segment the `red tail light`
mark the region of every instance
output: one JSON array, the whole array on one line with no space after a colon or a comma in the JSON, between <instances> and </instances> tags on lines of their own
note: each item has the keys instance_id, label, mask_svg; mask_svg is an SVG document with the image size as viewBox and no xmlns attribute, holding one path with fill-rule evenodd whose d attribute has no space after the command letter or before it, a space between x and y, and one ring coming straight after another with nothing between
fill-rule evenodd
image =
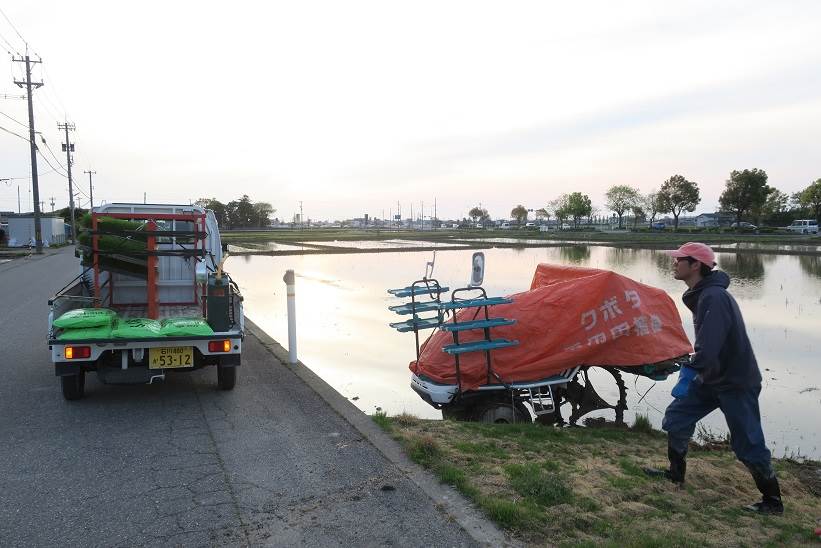
<instances>
[{"instance_id":1,"label":"red tail light","mask_svg":"<svg viewBox=\"0 0 821 548\"><path fill-rule=\"evenodd\" d=\"M91 346L66 346L64 350L64 354L66 359L86 359L90 358L91 354Z\"/></svg>"},{"instance_id":2,"label":"red tail light","mask_svg":"<svg viewBox=\"0 0 821 548\"><path fill-rule=\"evenodd\" d=\"M229 352L231 349L231 344L230 340L223 340L221 341L210 341L208 344L208 348L209 352Z\"/></svg>"}]
</instances>

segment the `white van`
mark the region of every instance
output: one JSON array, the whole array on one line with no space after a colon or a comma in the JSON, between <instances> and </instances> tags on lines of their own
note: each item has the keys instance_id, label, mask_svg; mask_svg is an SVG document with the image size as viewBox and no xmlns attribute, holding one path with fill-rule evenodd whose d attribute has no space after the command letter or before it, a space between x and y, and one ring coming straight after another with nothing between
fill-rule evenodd
<instances>
[{"instance_id":1,"label":"white van","mask_svg":"<svg viewBox=\"0 0 821 548\"><path fill-rule=\"evenodd\" d=\"M816 220L794 220L792 224L787 227L786 226L787 230L798 233L803 234L810 234L808 233L817 234L818 232L818 225Z\"/></svg>"}]
</instances>

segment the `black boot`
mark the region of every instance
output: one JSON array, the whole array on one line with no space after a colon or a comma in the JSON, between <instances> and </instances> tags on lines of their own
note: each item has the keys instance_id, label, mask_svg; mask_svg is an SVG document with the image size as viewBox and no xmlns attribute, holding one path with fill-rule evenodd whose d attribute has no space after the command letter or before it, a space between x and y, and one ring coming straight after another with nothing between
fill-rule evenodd
<instances>
[{"instance_id":1,"label":"black boot","mask_svg":"<svg viewBox=\"0 0 821 548\"><path fill-rule=\"evenodd\" d=\"M668 470L655 469L651 468L645 468L643 472L652 477L663 477L680 486L682 486L684 482L686 471L686 453L679 453L668 445L668 458L670 462L670 466Z\"/></svg>"},{"instance_id":2,"label":"black boot","mask_svg":"<svg viewBox=\"0 0 821 548\"><path fill-rule=\"evenodd\" d=\"M777 478L774 473L768 478L756 470L750 469L757 487L762 494L762 501L746 506L746 510L753 511L762 514L772 514L781 515L784 511L779 484Z\"/></svg>"}]
</instances>

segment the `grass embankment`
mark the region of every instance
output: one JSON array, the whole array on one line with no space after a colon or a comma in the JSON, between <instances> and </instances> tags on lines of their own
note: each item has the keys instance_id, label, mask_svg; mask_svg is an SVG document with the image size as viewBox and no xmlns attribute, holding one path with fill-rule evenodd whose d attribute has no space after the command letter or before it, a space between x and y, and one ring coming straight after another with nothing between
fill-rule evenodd
<instances>
[{"instance_id":1,"label":"grass embankment","mask_svg":"<svg viewBox=\"0 0 821 548\"><path fill-rule=\"evenodd\" d=\"M821 237L786 233L766 234L726 233L673 231L653 232L640 232L620 231L612 232L590 231L557 231L543 232L527 230L448 230L420 231L402 230L312 229L308 230L232 231L222 232L223 241L234 244L273 241L284 243L339 241L403 239L438 242L470 240L484 238L503 238L531 240L603 242L615 245L639 247L651 247L697 241L715 244L744 242L770 244L819 245Z\"/></svg>"},{"instance_id":2,"label":"grass embankment","mask_svg":"<svg viewBox=\"0 0 821 548\"><path fill-rule=\"evenodd\" d=\"M648 478L641 467L666 464L666 438L662 433L651 430L646 422L629 430L611 427L562 429L529 424L489 424L422 420L406 415L391 417L377 415L373 419L403 445L409 457L472 500L486 515L516 539L528 544L568 546L751 546L818 545L814 530L821 515L821 477L818 464L779 460L774 463L784 492L786 511L784 516L757 516L740 508L761 498L748 472L727 448L689 451L687 485L681 490L666 480Z\"/></svg>"}]
</instances>

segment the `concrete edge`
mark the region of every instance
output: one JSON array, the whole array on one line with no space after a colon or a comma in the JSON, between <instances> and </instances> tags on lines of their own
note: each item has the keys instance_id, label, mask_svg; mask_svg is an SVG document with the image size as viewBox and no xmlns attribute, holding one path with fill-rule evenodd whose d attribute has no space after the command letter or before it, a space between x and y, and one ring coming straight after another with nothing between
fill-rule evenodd
<instances>
[{"instance_id":1,"label":"concrete edge","mask_svg":"<svg viewBox=\"0 0 821 548\"><path fill-rule=\"evenodd\" d=\"M246 330L252 335L284 366L294 373L325 401L328 405L350 424L381 453L426 494L442 512L459 524L474 541L483 546L518 546L519 544L507 538L506 535L476 509L472 503L451 487L442 484L430 473L409 459L400 445L383 431L372 419L334 389L300 361L295 367L288 364L288 351L284 348L258 326L246 317L245 322Z\"/></svg>"}]
</instances>

